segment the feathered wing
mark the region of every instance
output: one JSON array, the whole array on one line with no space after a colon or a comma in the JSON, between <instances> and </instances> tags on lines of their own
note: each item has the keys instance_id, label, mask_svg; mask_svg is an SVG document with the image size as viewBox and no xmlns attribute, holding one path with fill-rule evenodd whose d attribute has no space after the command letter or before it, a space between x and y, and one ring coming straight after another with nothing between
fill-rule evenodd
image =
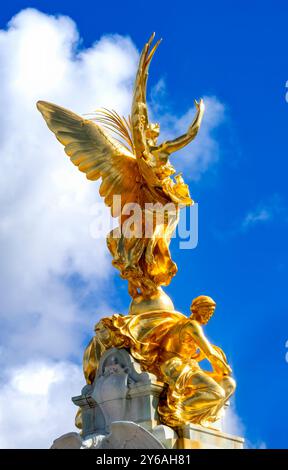
<instances>
[{"instance_id":1,"label":"feathered wing","mask_svg":"<svg viewBox=\"0 0 288 470\"><path fill-rule=\"evenodd\" d=\"M146 94L148 74L149 66L153 56L161 41L162 40L157 41L155 45L151 48L152 43L156 33L153 33L149 40L145 45L142 51L140 58L135 81L131 113L131 121L133 140L136 156L138 157L142 156L143 152L147 151L147 146L145 134L145 130L147 129L149 123L147 106L146 101Z\"/></svg>"},{"instance_id":2,"label":"feathered wing","mask_svg":"<svg viewBox=\"0 0 288 470\"><path fill-rule=\"evenodd\" d=\"M139 171L136 158L132 153L117 141L107 134L104 129L93 122L57 105L43 101L37 101L37 107L43 116L49 128L63 145L66 153L70 158L73 164L77 166L80 171L85 172L88 180L96 180L101 177L102 181L99 192L108 206L112 208L113 200L113 195L121 195L121 210L127 202L137 202ZM113 207L112 216L120 216L119 209L116 213Z\"/></svg>"}]
</instances>

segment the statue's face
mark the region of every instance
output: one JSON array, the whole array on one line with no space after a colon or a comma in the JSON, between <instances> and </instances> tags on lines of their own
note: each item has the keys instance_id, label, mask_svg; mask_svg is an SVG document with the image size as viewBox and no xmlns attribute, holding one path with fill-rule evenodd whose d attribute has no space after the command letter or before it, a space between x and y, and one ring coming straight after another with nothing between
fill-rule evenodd
<instances>
[{"instance_id":1,"label":"statue's face","mask_svg":"<svg viewBox=\"0 0 288 470\"><path fill-rule=\"evenodd\" d=\"M150 123L147 130L146 131L146 137L148 141L149 145L155 146L157 144L157 140L159 136L160 132L160 127L159 123Z\"/></svg>"},{"instance_id":2,"label":"statue's face","mask_svg":"<svg viewBox=\"0 0 288 470\"><path fill-rule=\"evenodd\" d=\"M215 306L211 305L203 304L204 305L200 305L195 313L195 318L202 324L207 324L210 319L212 316L215 310Z\"/></svg>"}]
</instances>

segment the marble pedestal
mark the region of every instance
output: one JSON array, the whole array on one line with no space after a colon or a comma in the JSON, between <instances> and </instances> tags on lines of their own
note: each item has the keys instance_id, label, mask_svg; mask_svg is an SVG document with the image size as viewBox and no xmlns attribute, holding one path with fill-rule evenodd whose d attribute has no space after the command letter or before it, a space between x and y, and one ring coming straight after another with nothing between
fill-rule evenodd
<instances>
[{"instance_id":1,"label":"marble pedestal","mask_svg":"<svg viewBox=\"0 0 288 470\"><path fill-rule=\"evenodd\" d=\"M164 388L164 384L159 382L153 374L142 372L139 365L126 350L112 348L104 353L100 361L94 384L83 387L81 395L72 398L74 404L81 408L82 420L82 433L69 433L55 440L51 448L63 448L134 449L164 449L236 449L243 448L243 438L226 434L218 430L210 429L191 424L174 429L161 424L157 410L159 397Z\"/></svg>"},{"instance_id":2,"label":"marble pedestal","mask_svg":"<svg viewBox=\"0 0 288 470\"><path fill-rule=\"evenodd\" d=\"M142 372L139 365L125 349L118 350L113 348L104 353L100 361L98 371L93 384L84 387L80 396L72 397L73 403L81 408L82 416L82 434L83 438L94 433L103 434L108 434L110 431L111 423L117 421L126 421L133 422L140 425L149 431L160 423L157 409L159 396L163 389L164 385L158 382L156 378L153 374Z\"/></svg>"}]
</instances>

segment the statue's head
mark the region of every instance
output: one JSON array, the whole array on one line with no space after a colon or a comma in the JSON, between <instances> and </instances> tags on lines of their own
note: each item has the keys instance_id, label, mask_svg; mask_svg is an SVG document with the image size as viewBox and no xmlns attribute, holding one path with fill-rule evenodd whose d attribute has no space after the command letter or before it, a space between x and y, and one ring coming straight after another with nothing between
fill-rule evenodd
<instances>
[{"instance_id":1,"label":"statue's head","mask_svg":"<svg viewBox=\"0 0 288 470\"><path fill-rule=\"evenodd\" d=\"M159 136L160 132L160 127L159 123L149 123L145 133L147 141L150 146L156 146L157 144L157 140Z\"/></svg>"},{"instance_id":2,"label":"statue's head","mask_svg":"<svg viewBox=\"0 0 288 470\"><path fill-rule=\"evenodd\" d=\"M191 312L192 313L190 318L197 321L202 324L207 324L209 320L212 316L216 307L216 303L215 302L211 297L202 295L194 299L193 300L190 308Z\"/></svg>"}]
</instances>

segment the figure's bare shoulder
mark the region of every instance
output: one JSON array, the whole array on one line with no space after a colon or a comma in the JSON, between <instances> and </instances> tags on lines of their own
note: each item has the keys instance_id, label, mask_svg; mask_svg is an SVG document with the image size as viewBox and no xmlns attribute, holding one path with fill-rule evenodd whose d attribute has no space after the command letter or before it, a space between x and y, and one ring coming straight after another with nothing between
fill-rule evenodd
<instances>
[{"instance_id":1,"label":"figure's bare shoulder","mask_svg":"<svg viewBox=\"0 0 288 470\"><path fill-rule=\"evenodd\" d=\"M190 327L194 329L196 331L200 331L198 330L202 331L202 328L198 321L190 319L189 318L189 323Z\"/></svg>"},{"instance_id":2,"label":"figure's bare shoulder","mask_svg":"<svg viewBox=\"0 0 288 470\"><path fill-rule=\"evenodd\" d=\"M194 336L202 337L203 335L203 331L202 327L199 323L199 322L195 320L189 319L186 324L186 331L187 331Z\"/></svg>"}]
</instances>

